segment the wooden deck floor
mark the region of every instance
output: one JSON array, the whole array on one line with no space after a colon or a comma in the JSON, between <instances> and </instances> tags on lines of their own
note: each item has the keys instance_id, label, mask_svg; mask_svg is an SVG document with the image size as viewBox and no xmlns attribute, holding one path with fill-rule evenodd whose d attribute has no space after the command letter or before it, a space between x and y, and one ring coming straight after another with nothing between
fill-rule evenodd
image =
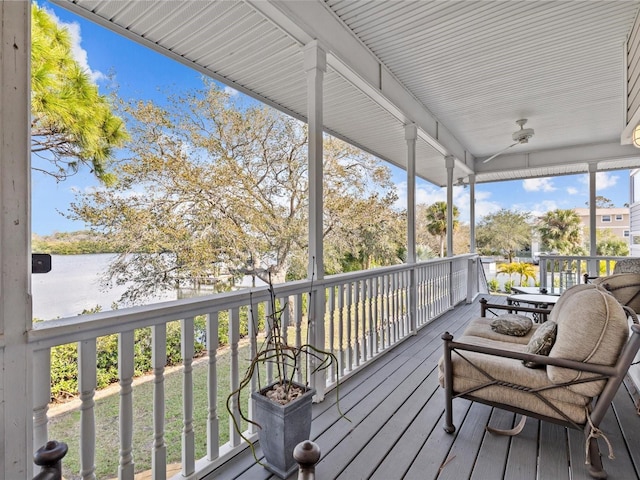
<instances>
[{"instance_id":1,"label":"wooden deck floor","mask_svg":"<svg viewBox=\"0 0 640 480\"><path fill-rule=\"evenodd\" d=\"M512 479L517 480L578 480L590 478L585 467L585 446L583 433L529 418L523 432L514 437L493 436L485 431L485 425L509 429L514 423L514 414L461 399L454 401L454 420L457 430L452 436L443 431L444 396L437 379L437 363L442 351L441 334L446 331L458 336L469 319L478 315L480 306L477 301L472 304L459 306L433 322L418 333L340 385L340 406L351 422L340 418L335 405L335 393L331 392L324 402L315 405L311 437L321 448L322 458L316 468L316 478L320 480L341 479L478 480ZM637 414L631 396L623 384L601 427L613 445L615 460L606 459L606 445L600 441L604 464L611 480L640 479L640 418ZM208 477L212 479L275 479L265 469L255 464L250 453L245 452L219 468Z\"/></svg>"}]
</instances>

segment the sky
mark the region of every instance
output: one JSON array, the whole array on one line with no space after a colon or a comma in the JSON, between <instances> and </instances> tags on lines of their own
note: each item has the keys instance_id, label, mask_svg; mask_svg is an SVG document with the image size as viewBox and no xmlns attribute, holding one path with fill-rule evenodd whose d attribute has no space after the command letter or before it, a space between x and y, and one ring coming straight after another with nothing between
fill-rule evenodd
<instances>
[{"instance_id":1,"label":"sky","mask_svg":"<svg viewBox=\"0 0 640 480\"><path fill-rule=\"evenodd\" d=\"M162 103L167 93L202 86L202 74L178 63L47 2L39 2L44 7L70 30L74 43L74 56L97 83L102 93L107 94L115 84L122 99L147 99ZM554 209L585 208L589 195L588 174L489 183L476 185L475 205L476 222L486 215L502 209L516 210L537 216ZM41 235L86 229L85 225L64 217L78 192L98 187L99 183L88 171L82 170L77 174L58 184L53 178L34 171L32 175L32 232ZM597 194L608 198L619 208L629 203L629 170L614 172L601 172L597 174ZM428 204L446 200L446 190L419 179L416 186L417 204ZM469 188L454 187L454 203L460 211L460 220L465 223L469 222ZM399 197L397 207L406 208L406 171L390 166Z\"/></svg>"}]
</instances>

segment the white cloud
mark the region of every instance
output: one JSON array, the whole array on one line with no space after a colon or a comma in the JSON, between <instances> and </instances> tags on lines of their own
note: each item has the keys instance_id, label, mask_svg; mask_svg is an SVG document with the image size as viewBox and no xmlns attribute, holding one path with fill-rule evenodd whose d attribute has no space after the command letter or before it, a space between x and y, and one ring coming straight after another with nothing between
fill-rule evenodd
<instances>
[{"instance_id":1,"label":"white cloud","mask_svg":"<svg viewBox=\"0 0 640 480\"><path fill-rule=\"evenodd\" d=\"M229 86L225 86L223 90L224 92L225 93L232 97L236 96L240 93L238 91L233 88Z\"/></svg>"},{"instance_id":2,"label":"white cloud","mask_svg":"<svg viewBox=\"0 0 640 480\"><path fill-rule=\"evenodd\" d=\"M596 172L596 190L599 191L607 189L616 186L620 176L615 175L611 172ZM589 174L579 176L579 182L585 185L589 186Z\"/></svg>"},{"instance_id":3,"label":"white cloud","mask_svg":"<svg viewBox=\"0 0 640 480\"><path fill-rule=\"evenodd\" d=\"M567 186L566 191L569 195L576 195L580 192L579 191L577 188L573 187L568 187Z\"/></svg>"},{"instance_id":4,"label":"white cloud","mask_svg":"<svg viewBox=\"0 0 640 480\"><path fill-rule=\"evenodd\" d=\"M422 204L429 205L439 201L447 201L447 192L445 187L442 188L429 185L425 185L416 187L416 204ZM480 191L476 190L475 201L475 208L476 222L486 215L500 210L503 207L497 202L490 200L491 192ZM453 191L453 203L458 208L460 221L464 223L469 223L470 213L470 198L469 189L461 186L454 186ZM394 207L400 210L405 210L407 207L407 186L406 182L401 182L396 184L398 199Z\"/></svg>"},{"instance_id":5,"label":"white cloud","mask_svg":"<svg viewBox=\"0 0 640 480\"><path fill-rule=\"evenodd\" d=\"M614 175L610 172L597 172L596 175L596 190L602 190L607 189L616 185L619 178L618 176Z\"/></svg>"},{"instance_id":6,"label":"white cloud","mask_svg":"<svg viewBox=\"0 0 640 480\"><path fill-rule=\"evenodd\" d=\"M108 78L103 73L97 70L93 70L89 65L87 52L81 46L81 39L80 26L77 22L66 23L58 18L53 11L46 9L47 12L59 26L68 30L71 38L71 49L73 58L77 61L80 66L90 77L92 81L97 82Z\"/></svg>"},{"instance_id":7,"label":"white cloud","mask_svg":"<svg viewBox=\"0 0 640 480\"><path fill-rule=\"evenodd\" d=\"M531 178L523 180L523 187L525 191L532 192L539 192L537 191L550 192L556 190L550 178Z\"/></svg>"}]
</instances>

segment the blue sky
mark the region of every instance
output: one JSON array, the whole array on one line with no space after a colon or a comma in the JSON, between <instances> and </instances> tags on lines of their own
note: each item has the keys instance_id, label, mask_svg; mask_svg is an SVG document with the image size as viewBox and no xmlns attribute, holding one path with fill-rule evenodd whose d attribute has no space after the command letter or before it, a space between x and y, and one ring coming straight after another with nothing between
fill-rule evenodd
<instances>
[{"instance_id":1,"label":"blue sky","mask_svg":"<svg viewBox=\"0 0 640 480\"><path fill-rule=\"evenodd\" d=\"M166 92L197 87L201 85L201 74L89 22L65 10L48 3L39 3L70 29L75 42L74 55L82 63L106 94L111 80L115 83L122 98L151 99L161 103ZM557 208L586 207L589 192L588 174L476 185L476 219L502 208L529 212L536 216ZM75 197L76 192L97 187L98 183L88 172L83 171L61 183L36 171L32 176L32 231L43 236L55 232L80 230L84 228L83 224L67 220L63 215ZM629 171L597 173L598 194L611 199L618 208L629 202ZM417 185L417 202L428 204L446 199L446 190L420 180ZM467 222L469 218L469 199L468 188L454 187L454 204L459 208L461 221ZM406 172L392 167L393 176L400 198L398 204L402 209L406 204Z\"/></svg>"}]
</instances>

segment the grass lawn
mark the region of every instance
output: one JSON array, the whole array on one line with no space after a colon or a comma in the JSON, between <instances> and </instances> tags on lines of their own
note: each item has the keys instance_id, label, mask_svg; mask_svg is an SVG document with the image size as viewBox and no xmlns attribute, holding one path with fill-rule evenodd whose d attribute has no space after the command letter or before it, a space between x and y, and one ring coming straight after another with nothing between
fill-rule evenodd
<instances>
[{"instance_id":1,"label":"grass lawn","mask_svg":"<svg viewBox=\"0 0 640 480\"><path fill-rule=\"evenodd\" d=\"M113 394L95 401L96 443L96 478L101 479L117 477L119 459L119 391L116 387ZM153 381L147 381L134 386L133 415L134 422L133 431L134 460L136 472L151 469L151 452L153 444ZM182 369L176 370L165 374L165 440L168 464L181 461L182 408ZM78 406L70 411L53 416L49 419L49 438L69 443L69 451L63 461L63 474L66 479L80 479L79 448L78 441L80 429L80 411ZM207 379L207 361L204 359L193 367L194 401L194 428L196 439L196 459L206 455ZM226 408L226 400L229 390L230 352L228 348L217 355L218 394L217 413L219 418L220 440L221 444L227 442L229 437L228 416ZM248 365L249 348L248 344L240 348L240 372L244 372Z\"/></svg>"}]
</instances>

